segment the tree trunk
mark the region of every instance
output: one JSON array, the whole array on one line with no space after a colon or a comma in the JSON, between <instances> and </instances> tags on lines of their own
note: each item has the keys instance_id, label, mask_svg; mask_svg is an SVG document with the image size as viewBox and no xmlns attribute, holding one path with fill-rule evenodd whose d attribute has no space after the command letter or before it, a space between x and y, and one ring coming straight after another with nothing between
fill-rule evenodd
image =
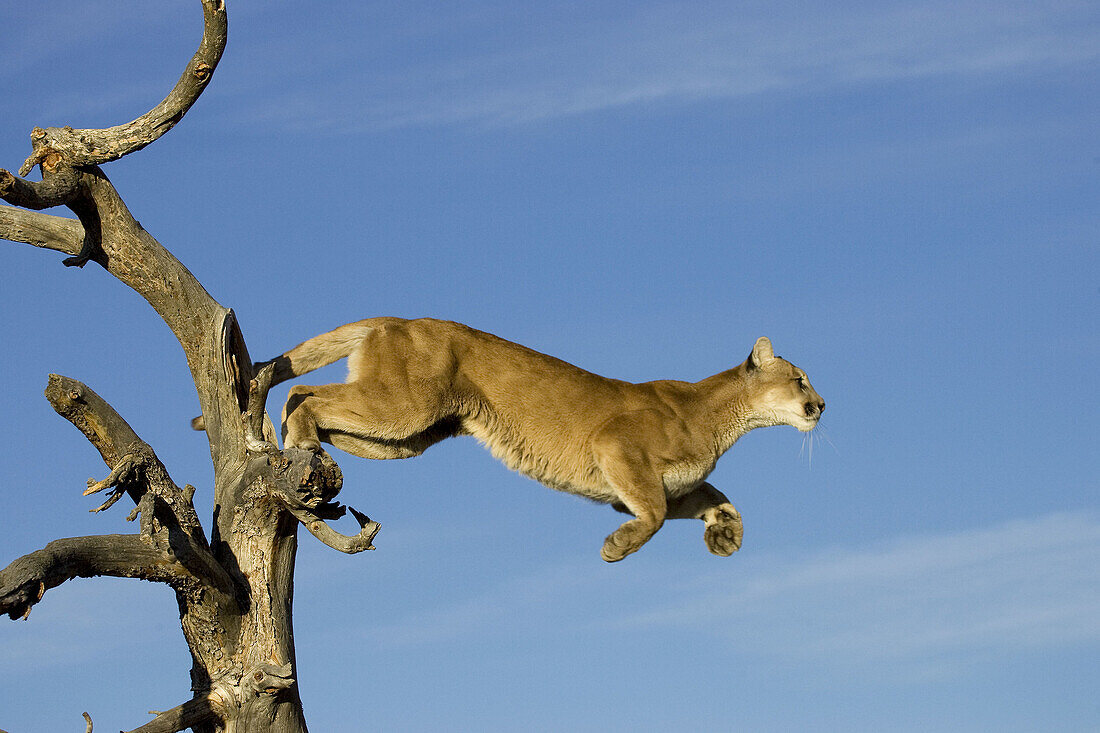
<instances>
[{"instance_id":1,"label":"tree trunk","mask_svg":"<svg viewBox=\"0 0 1100 733\"><path fill-rule=\"evenodd\" d=\"M180 730L305 732L306 724L296 683L292 620L293 573L299 522L326 544L345 553L366 550L379 525L353 510L362 530L356 536L342 536L324 523L345 511L333 501L341 486L341 471L327 455L292 449L279 452L264 405L270 374L256 374L233 312L217 303L185 267L139 225L99 166L145 147L178 123L212 78L227 39L226 10L222 0L201 0L205 22L202 42L175 87L159 105L130 123L101 130L33 129L32 153L17 176L0 168L0 197L14 207L0 206L0 238L66 253L65 265L81 267L93 261L142 296L165 321L182 346L198 394L213 461L215 506L209 541L192 503L193 486L177 487L155 453L103 399L77 380L50 374L45 395L57 412L75 425L100 452L110 471L102 481L89 481L88 493L108 492L98 511L108 509L125 495L136 504L129 518L140 519L138 534L58 539L0 569L0 613L24 619L46 591L74 577L109 576L139 578L172 586L178 602L182 630L191 653L193 698L133 730L148 733ZM77 220L30 210L67 206ZM24 178L35 165L42 170L41 182Z\"/></svg>"}]
</instances>

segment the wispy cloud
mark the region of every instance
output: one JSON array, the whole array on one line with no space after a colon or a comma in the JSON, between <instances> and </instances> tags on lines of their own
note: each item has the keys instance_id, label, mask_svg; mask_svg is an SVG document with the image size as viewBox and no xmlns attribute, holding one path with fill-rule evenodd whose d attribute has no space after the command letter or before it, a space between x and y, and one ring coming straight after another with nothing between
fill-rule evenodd
<instances>
[{"instance_id":1,"label":"wispy cloud","mask_svg":"<svg viewBox=\"0 0 1100 733\"><path fill-rule=\"evenodd\" d=\"M838 85L861 84L935 76L979 76L1035 68L1063 68L1100 60L1100 25L1083 3L949 3L936 1L913 4L851 4L839 8L804 4L646 3L613 18L573 7L573 22L564 23L555 14L518 24L515 19L484 19L484 23L516 23L512 33L494 35L492 44L477 43L482 28L469 22L455 24L466 37L457 50L393 59L389 67L367 68L380 60L347 59L314 88L269 99L256 113L284 123L317 126L319 116L341 131L459 123L515 124L643 103L677 103L729 98L771 92L818 90Z\"/></svg>"},{"instance_id":2,"label":"wispy cloud","mask_svg":"<svg viewBox=\"0 0 1100 733\"><path fill-rule=\"evenodd\" d=\"M733 576L728 568L688 575L680 564L656 580L653 564L643 573L600 573L591 567L557 566L512 579L437 608L359 631L372 644L396 647L486 639L531 625L565 634L684 634L711 638L721 649L780 662L848 667L894 663L908 674L933 673L944 660L1100 642L1100 519L1088 514L1058 514L965 531L929 533L864 548L832 548L806 556L786 558L734 557L740 571ZM572 597L601 598L600 609L568 607ZM640 609L618 616L614 609ZM666 592L653 591L662 582Z\"/></svg>"},{"instance_id":3,"label":"wispy cloud","mask_svg":"<svg viewBox=\"0 0 1100 733\"><path fill-rule=\"evenodd\" d=\"M1070 643L1100 643L1100 521L1087 514L1059 514L972 531L911 537L870 549L828 551L813 557L761 565L736 588L704 595L684 604L645 611L623 620L626 625L637 628L686 627L705 629L738 649L798 660L826 659L856 664L885 660L910 661L983 650L1034 649ZM728 578L699 577L699 586L729 586Z\"/></svg>"}]
</instances>

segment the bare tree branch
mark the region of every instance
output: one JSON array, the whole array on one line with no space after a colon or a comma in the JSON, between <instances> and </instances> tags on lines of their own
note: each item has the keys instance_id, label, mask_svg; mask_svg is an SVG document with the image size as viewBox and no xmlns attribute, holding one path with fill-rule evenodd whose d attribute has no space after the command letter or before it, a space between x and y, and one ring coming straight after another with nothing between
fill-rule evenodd
<instances>
[{"instance_id":1,"label":"bare tree branch","mask_svg":"<svg viewBox=\"0 0 1100 733\"><path fill-rule=\"evenodd\" d=\"M180 562L168 554L150 546L140 535L102 535L61 539L50 542L44 548L18 558L0 572L0 614L8 614L12 619L28 617L32 606L42 599L44 592L76 577L106 576L135 578L168 584L177 588L194 583L196 579Z\"/></svg>"},{"instance_id":2,"label":"bare tree branch","mask_svg":"<svg viewBox=\"0 0 1100 733\"><path fill-rule=\"evenodd\" d=\"M5 206L0 206L0 239L23 243L72 255L76 255L80 251L84 237L83 227L78 220Z\"/></svg>"},{"instance_id":3,"label":"bare tree branch","mask_svg":"<svg viewBox=\"0 0 1100 733\"><path fill-rule=\"evenodd\" d=\"M303 524L310 533L327 546L347 554L353 554L366 550L375 550L372 541L380 529L380 525L351 507L347 507L359 524L360 530L356 535L343 535L326 524L320 516L301 507L288 506L288 510Z\"/></svg>"},{"instance_id":4,"label":"bare tree branch","mask_svg":"<svg viewBox=\"0 0 1100 733\"><path fill-rule=\"evenodd\" d=\"M130 733L173 733L191 728L218 717L210 697L194 698L168 711L158 712L152 711L157 717L153 720L129 732Z\"/></svg>"},{"instance_id":5,"label":"bare tree branch","mask_svg":"<svg viewBox=\"0 0 1100 733\"><path fill-rule=\"evenodd\" d=\"M89 261L97 261L101 266L108 267L102 247L101 229L97 205L84 184L85 177L73 167L58 164L58 158L55 154L41 164L44 176L42 182L34 182L12 176L8 171L0 170L0 198L16 205L34 209L40 209L64 204L78 215L83 234L81 245L74 256L63 261L64 265L81 267ZM10 231L4 224L7 219L0 219L0 237L16 241L29 241L21 236L18 228ZM72 251L71 247L65 245L61 251ZM38 242L31 240L31 243L41 246Z\"/></svg>"},{"instance_id":6,"label":"bare tree branch","mask_svg":"<svg viewBox=\"0 0 1100 733\"><path fill-rule=\"evenodd\" d=\"M89 480L85 495L109 489L113 490L111 497L95 512L108 508L125 492L131 496L142 516L141 534L152 545L171 554L193 574L224 594L232 596L237 592L236 586L226 571L214 558L191 500L194 489L179 489L153 450L105 400L81 382L51 373L46 391L47 398L56 411L75 425L97 449L111 470L108 477L100 481Z\"/></svg>"},{"instance_id":7,"label":"bare tree branch","mask_svg":"<svg viewBox=\"0 0 1100 733\"><path fill-rule=\"evenodd\" d=\"M129 123L105 129L37 128L32 132L33 153L20 171L21 175L27 175L32 167L40 163L53 153L59 154L69 165L76 167L96 165L115 160L150 144L172 128L195 102L206 87L222 55L227 39L227 18L223 0L202 0L204 19L204 31L201 43L175 86L166 98L148 112Z\"/></svg>"},{"instance_id":8,"label":"bare tree branch","mask_svg":"<svg viewBox=\"0 0 1100 733\"><path fill-rule=\"evenodd\" d=\"M77 172L71 167L66 167L57 170L55 175L49 176L38 182L15 176L6 170L0 168L0 198L14 205L36 210L67 204L77 195L79 180ZM49 166L50 173L55 172L53 166ZM45 160L42 167L47 168Z\"/></svg>"},{"instance_id":9,"label":"bare tree branch","mask_svg":"<svg viewBox=\"0 0 1100 733\"><path fill-rule=\"evenodd\" d=\"M266 399L271 386L274 373L274 364L268 363L257 370L249 385L246 416L247 422L247 430L246 443L249 450L254 452L277 451L274 428L266 410ZM198 428L202 421L197 418L192 423L192 427Z\"/></svg>"},{"instance_id":10,"label":"bare tree branch","mask_svg":"<svg viewBox=\"0 0 1100 733\"><path fill-rule=\"evenodd\" d=\"M61 375L49 374L45 396L56 411L80 430L100 453L107 466L114 469L132 444L143 442L127 422L100 396L81 382Z\"/></svg>"}]
</instances>

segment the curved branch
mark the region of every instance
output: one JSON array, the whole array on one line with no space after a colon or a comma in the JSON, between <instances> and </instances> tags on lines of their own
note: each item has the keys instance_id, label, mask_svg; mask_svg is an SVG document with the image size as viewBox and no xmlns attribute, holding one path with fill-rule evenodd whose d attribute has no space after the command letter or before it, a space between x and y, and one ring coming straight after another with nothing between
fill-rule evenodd
<instances>
[{"instance_id":1,"label":"curved branch","mask_svg":"<svg viewBox=\"0 0 1100 733\"><path fill-rule=\"evenodd\" d=\"M61 539L51 542L44 548L18 558L0 572L0 614L7 614L13 619L27 617L33 605L40 601L46 591L76 577L106 576L136 578L168 584L177 587L195 580L194 576L180 563L168 554L149 546L139 535L103 535Z\"/></svg>"},{"instance_id":2,"label":"curved branch","mask_svg":"<svg viewBox=\"0 0 1100 733\"><path fill-rule=\"evenodd\" d=\"M90 166L115 160L149 145L173 127L193 105L207 85L223 53L227 39L227 18L224 2L220 0L203 0L204 31L201 43L172 91L157 105L148 112L129 123L105 129L37 128L32 132L34 152L21 169L21 176L29 173L31 168L52 153L58 154L71 166Z\"/></svg>"},{"instance_id":3,"label":"curved branch","mask_svg":"<svg viewBox=\"0 0 1100 733\"><path fill-rule=\"evenodd\" d=\"M338 551L348 554L353 554L366 550L373 550L372 541L380 529L380 525L351 507L347 507L359 524L360 530L356 535L343 535L326 524L320 516L304 508L288 505L288 509L306 528L313 535L324 544Z\"/></svg>"},{"instance_id":4,"label":"curved branch","mask_svg":"<svg viewBox=\"0 0 1100 733\"><path fill-rule=\"evenodd\" d=\"M183 346L204 416L215 466L215 490L221 507L232 509L237 482L246 457L246 431L240 415L246 410L252 363L232 312L218 304L187 269L136 221L97 163L115 159L149 144L178 122L203 91L221 56L227 37L226 9L222 0L203 0L204 32L202 43L171 93L150 112L128 124L102 130L74 130L70 128L35 129L31 136L35 151L27 163L41 165L44 179L57 179L37 185L4 173L2 185L17 205L39 206L62 201L76 212L86 235L79 249L71 246L71 230L58 231L57 221L8 215L0 221L0 236L18 241L31 241L74 254L64 264L80 266L93 259L148 301ZM77 182L70 189L65 182L73 171Z\"/></svg>"}]
</instances>

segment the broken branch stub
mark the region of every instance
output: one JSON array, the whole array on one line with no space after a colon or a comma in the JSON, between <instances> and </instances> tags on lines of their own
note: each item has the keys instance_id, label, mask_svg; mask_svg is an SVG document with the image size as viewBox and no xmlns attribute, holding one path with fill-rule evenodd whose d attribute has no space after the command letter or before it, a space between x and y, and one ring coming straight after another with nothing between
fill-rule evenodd
<instances>
[{"instance_id":1,"label":"broken branch stub","mask_svg":"<svg viewBox=\"0 0 1100 733\"><path fill-rule=\"evenodd\" d=\"M342 475L339 468L327 453L314 453L305 449L290 448L278 453L269 454L263 461L273 470L274 483L270 491L298 521L321 542L338 551L351 554L374 548L371 542L381 527L364 514L333 502L342 485ZM359 526L359 532L354 535L344 535L330 527L325 520L342 518L348 508Z\"/></svg>"}]
</instances>

